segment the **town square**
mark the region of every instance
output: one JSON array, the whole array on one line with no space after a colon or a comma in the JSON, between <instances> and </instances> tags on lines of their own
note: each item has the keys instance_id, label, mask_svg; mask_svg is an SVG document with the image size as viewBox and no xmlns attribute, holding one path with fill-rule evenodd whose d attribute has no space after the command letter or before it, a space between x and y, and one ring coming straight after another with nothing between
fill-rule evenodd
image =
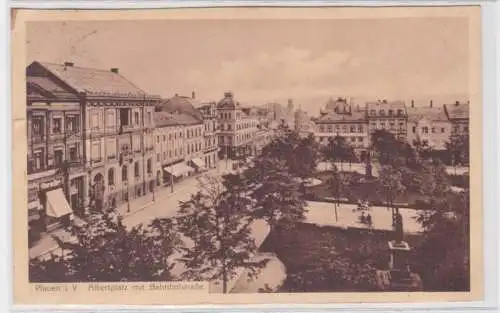
<instances>
[{"instance_id":1,"label":"town square","mask_svg":"<svg viewBox=\"0 0 500 313\"><path fill-rule=\"evenodd\" d=\"M262 48L235 45L236 36L220 21L201 23L180 37L169 24L186 22L153 22L132 28L119 21L115 25L62 22L33 28L28 48L33 50L26 65L27 203L30 283L206 281L212 293L364 292L373 291L470 291L469 219L470 211L469 160L470 106L481 105L456 92L467 79L451 71L463 62L462 47L451 30L423 40L419 56L408 52L415 44L398 27L410 33L432 28L436 21L422 21L378 23L368 26L359 21L342 22L361 34L394 32L380 43L370 42L371 54L365 55L365 43L352 41L332 26L331 36L346 46L340 51L330 39L314 43L307 35L323 26L308 22L297 28L295 35L272 36L266 33L268 20L247 35ZM410 72L402 66L391 68L389 43L401 41L406 48L396 48L415 64ZM146 42L143 34L160 30L174 38L165 50L157 48L158 42ZM227 46L208 49L207 40L221 29L227 29ZM434 49L424 47L443 44L457 55L442 64ZM380 81L360 79L362 63L380 75ZM460 30L465 25L455 20L452 28ZM123 53L110 42L112 33ZM355 76L349 83L342 70ZM130 46L130 37L144 43ZM67 48L56 48L56 41Z\"/></svg>"}]
</instances>

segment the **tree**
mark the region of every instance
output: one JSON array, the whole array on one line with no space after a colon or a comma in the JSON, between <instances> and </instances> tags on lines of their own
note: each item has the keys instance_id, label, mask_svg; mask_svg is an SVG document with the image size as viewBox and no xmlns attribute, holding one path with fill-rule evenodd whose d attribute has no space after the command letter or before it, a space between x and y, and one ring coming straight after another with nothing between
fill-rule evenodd
<instances>
[{"instance_id":1,"label":"tree","mask_svg":"<svg viewBox=\"0 0 500 313\"><path fill-rule=\"evenodd\" d=\"M450 155L452 162L452 166L456 167L459 164L468 165L469 161L469 133L463 134L453 134L450 137L450 141L446 143L446 148Z\"/></svg>"},{"instance_id":2,"label":"tree","mask_svg":"<svg viewBox=\"0 0 500 313\"><path fill-rule=\"evenodd\" d=\"M144 281L175 280L169 272L173 265L169 264L168 259L178 248L181 244L179 236L173 229L173 223L168 219L156 219L146 226L140 225L128 231L120 219L113 210L109 209L102 212L91 214L84 225L74 225L72 229L72 240L67 241L54 237L62 250L64 257L53 258L47 261L36 261L30 269L35 272L49 266L53 269L58 268L63 271L68 281L95 282Z\"/></svg>"},{"instance_id":3,"label":"tree","mask_svg":"<svg viewBox=\"0 0 500 313\"><path fill-rule=\"evenodd\" d=\"M425 289L431 291L466 291L470 290L470 266L469 253L470 253L469 244L470 198L469 189L459 195L452 203L444 202L435 202L437 206L443 206L437 210L427 211L421 211L417 220L424 228L423 239L415 248L415 261L414 268L421 273L423 280Z\"/></svg>"},{"instance_id":4,"label":"tree","mask_svg":"<svg viewBox=\"0 0 500 313\"><path fill-rule=\"evenodd\" d=\"M355 154L353 148L349 145L344 137L338 135L330 139L326 147L324 147L323 151L324 159L331 162L331 163L335 164L335 162L340 162L341 171L343 168L343 161L351 161L355 159Z\"/></svg>"},{"instance_id":5,"label":"tree","mask_svg":"<svg viewBox=\"0 0 500 313\"><path fill-rule=\"evenodd\" d=\"M349 184L349 180L347 176L343 172L339 172L334 165L332 176L328 181L329 189L332 193L335 199L334 207L335 211L335 218L338 222L338 206L341 198L343 194L344 195L348 188Z\"/></svg>"},{"instance_id":6,"label":"tree","mask_svg":"<svg viewBox=\"0 0 500 313\"><path fill-rule=\"evenodd\" d=\"M304 182L299 182L289 175L289 170L285 161L283 161L263 157L255 159L254 167L248 170L245 174L248 186L253 186L250 195L254 202L254 208L252 213L254 218L267 220L272 229L278 227L285 228L294 227L295 224L304 220L306 211L305 207L305 203L301 196L301 187Z\"/></svg>"},{"instance_id":7,"label":"tree","mask_svg":"<svg viewBox=\"0 0 500 313\"><path fill-rule=\"evenodd\" d=\"M398 213L398 208L394 208L394 202L398 195L404 192L406 189L402 182L402 176L400 171L392 166L384 165L381 169L379 179L380 183L382 187L382 191L385 194L388 207L388 209L391 208L393 216L393 218L395 213Z\"/></svg>"},{"instance_id":8,"label":"tree","mask_svg":"<svg viewBox=\"0 0 500 313\"><path fill-rule=\"evenodd\" d=\"M184 235L192 241L192 247L185 247L181 261L186 265L187 271L182 275L188 279L195 279L215 281L222 280L223 294L228 292L227 283L236 276L239 269L246 268L251 278L258 274L259 270L265 266L267 260L255 262L252 258L258 250L251 233L252 218L249 213L252 202L247 196L242 186L239 175L228 175L221 180L214 177L207 176L200 184L200 189L196 194L192 195L190 200L180 203L179 215L176 219L178 228Z\"/></svg>"},{"instance_id":9,"label":"tree","mask_svg":"<svg viewBox=\"0 0 500 313\"><path fill-rule=\"evenodd\" d=\"M311 176L315 172L318 162L320 158L320 149L319 145L316 141L312 135L305 138L300 139L293 152L291 155L288 155L287 163L290 169L293 174L299 177L303 180Z\"/></svg>"},{"instance_id":10,"label":"tree","mask_svg":"<svg viewBox=\"0 0 500 313\"><path fill-rule=\"evenodd\" d=\"M291 175L303 179L310 177L315 170L319 159L319 146L312 136L305 138L300 138L299 134L294 131L290 131L281 136L274 139L267 145L264 147L261 155L267 158L277 160L284 160L288 168Z\"/></svg>"}]
</instances>

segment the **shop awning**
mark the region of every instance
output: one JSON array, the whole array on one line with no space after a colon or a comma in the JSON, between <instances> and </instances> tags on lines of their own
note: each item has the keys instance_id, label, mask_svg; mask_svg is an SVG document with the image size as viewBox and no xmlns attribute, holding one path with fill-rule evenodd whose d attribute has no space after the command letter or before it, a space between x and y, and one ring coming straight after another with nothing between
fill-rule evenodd
<instances>
[{"instance_id":1,"label":"shop awning","mask_svg":"<svg viewBox=\"0 0 500 313\"><path fill-rule=\"evenodd\" d=\"M204 162L202 159L198 158L193 158L195 159L192 159L193 164L199 168L203 168L205 167Z\"/></svg>"},{"instance_id":2,"label":"shop awning","mask_svg":"<svg viewBox=\"0 0 500 313\"><path fill-rule=\"evenodd\" d=\"M164 167L164 170L174 176L179 177L183 175L193 171L193 168L190 167L184 163L180 163L173 165Z\"/></svg>"},{"instance_id":3,"label":"shop awning","mask_svg":"<svg viewBox=\"0 0 500 313\"><path fill-rule=\"evenodd\" d=\"M47 192L47 200L46 207L47 215L52 217L59 218L68 214L72 214L72 210L61 188Z\"/></svg>"}]
</instances>

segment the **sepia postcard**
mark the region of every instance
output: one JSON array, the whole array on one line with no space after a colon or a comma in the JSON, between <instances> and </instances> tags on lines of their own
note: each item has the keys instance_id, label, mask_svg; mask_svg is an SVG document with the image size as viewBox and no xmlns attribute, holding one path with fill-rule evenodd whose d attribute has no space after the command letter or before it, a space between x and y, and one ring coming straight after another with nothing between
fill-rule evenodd
<instances>
[{"instance_id":1,"label":"sepia postcard","mask_svg":"<svg viewBox=\"0 0 500 313\"><path fill-rule=\"evenodd\" d=\"M479 6L424 7L209 8L137 10L15 10L12 15L13 222L14 304L188 305L203 304L326 304L330 303L476 301L483 299L482 174L481 22Z\"/></svg>"}]
</instances>

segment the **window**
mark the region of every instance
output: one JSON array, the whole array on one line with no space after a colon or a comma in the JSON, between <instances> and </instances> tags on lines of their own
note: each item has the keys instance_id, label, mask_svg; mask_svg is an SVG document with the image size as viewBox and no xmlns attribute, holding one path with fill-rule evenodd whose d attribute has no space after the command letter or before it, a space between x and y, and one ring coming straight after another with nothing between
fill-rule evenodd
<instances>
[{"instance_id":1,"label":"window","mask_svg":"<svg viewBox=\"0 0 500 313\"><path fill-rule=\"evenodd\" d=\"M117 150L116 143L116 139L114 138L108 138L107 141L107 146L108 158L111 158L116 156L116 148Z\"/></svg>"},{"instance_id":2,"label":"window","mask_svg":"<svg viewBox=\"0 0 500 313\"><path fill-rule=\"evenodd\" d=\"M96 129L99 128L99 113L97 112L93 112L91 115L91 127L92 129Z\"/></svg>"},{"instance_id":3,"label":"window","mask_svg":"<svg viewBox=\"0 0 500 313\"><path fill-rule=\"evenodd\" d=\"M352 126L351 124L350 131L352 133L356 132L356 128L353 124Z\"/></svg>"},{"instance_id":4,"label":"window","mask_svg":"<svg viewBox=\"0 0 500 313\"><path fill-rule=\"evenodd\" d=\"M345 133L347 133L348 129L348 128L345 124L342 128L342 132Z\"/></svg>"},{"instance_id":5,"label":"window","mask_svg":"<svg viewBox=\"0 0 500 313\"><path fill-rule=\"evenodd\" d=\"M363 142L363 137L358 137L358 141L361 142Z\"/></svg>"},{"instance_id":6,"label":"window","mask_svg":"<svg viewBox=\"0 0 500 313\"><path fill-rule=\"evenodd\" d=\"M139 162L136 161L134 165L134 175L135 177L139 177L140 176L139 169Z\"/></svg>"},{"instance_id":7,"label":"window","mask_svg":"<svg viewBox=\"0 0 500 313\"><path fill-rule=\"evenodd\" d=\"M172 141L172 134L170 133L168 137L170 141L171 139Z\"/></svg>"},{"instance_id":8,"label":"window","mask_svg":"<svg viewBox=\"0 0 500 313\"><path fill-rule=\"evenodd\" d=\"M363 127L364 129L363 125L358 125L358 132L362 133L363 131Z\"/></svg>"},{"instance_id":9,"label":"window","mask_svg":"<svg viewBox=\"0 0 500 313\"><path fill-rule=\"evenodd\" d=\"M169 152L169 156L171 159L172 155L172 150L170 150Z\"/></svg>"},{"instance_id":10,"label":"window","mask_svg":"<svg viewBox=\"0 0 500 313\"><path fill-rule=\"evenodd\" d=\"M430 131L429 130L428 127L423 127L422 130L423 133L426 134Z\"/></svg>"},{"instance_id":11,"label":"window","mask_svg":"<svg viewBox=\"0 0 500 313\"><path fill-rule=\"evenodd\" d=\"M400 116L404 115L403 114L403 110L399 109L397 111L397 115Z\"/></svg>"},{"instance_id":12,"label":"window","mask_svg":"<svg viewBox=\"0 0 500 313\"><path fill-rule=\"evenodd\" d=\"M392 117L393 115L393 110L389 110L388 113L388 115Z\"/></svg>"},{"instance_id":13,"label":"window","mask_svg":"<svg viewBox=\"0 0 500 313\"><path fill-rule=\"evenodd\" d=\"M157 136L157 143L161 142L160 141L160 136Z\"/></svg>"},{"instance_id":14,"label":"window","mask_svg":"<svg viewBox=\"0 0 500 313\"><path fill-rule=\"evenodd\" d=\"M385 116L385 111L384 110L380 110L379 112L381 116Z\"/></svg>"},{"instance_id":15,"label":"window","mask_svg":"<svg viewBox=\"0 0 500 313\"><path fill-rule=\"evenodd\" d=\"M122 181L128 181L128 169L126 165L125 164L122 168Z\"/></svg>"},{"instance_id":16,"label":"window","mask_svg":"<svg viewBox=\"0 0 500 313\"><path fill-rule=\"evenodd\" d=\"M356 138L354 137L349 138L351 139L351 142L355 142L356 140Z\"/></svg>"},{"instance_id":17,"label":"window","mask_svg":"<svg viewBox=\"0 0 500 313\"><path fill-rule=\"evenodd\" d=\"M190 147L191 146L187 145L187 152L189 155L190 151Z\"/></svg>"},{"instance_id":18,"label":"window","mask_svg":"<svg viewBox=\"0 0 500 313\"><path fill-rule=\"evenodd\" d=\"M74 133L78 132L79 129L78 124L78 117L76 116L68 116L66 122L66 128L68 132Z\"/></svg>"},{"instance_id":19,"label":"window","mask_svg":"<svg viewBox=\"0 0 500 313\"><path fill-rule=\"evenodd\" d=\"M160 163L160 155L161 154L157 153L157 159L156 157L158 163L159 161Z\"/></svg>"},{"instance_id":20,"label":"window","mask_svg":"<svg viewBox=\"0 0 500 313\"><path fill-rule=\"evenodd\" d=\"M106 123L107 127L114 127L116 123L115 114L116 113L112 110L107 110L106 117Z\"/></svg>"},{"instance_id":21,"label":"window","mask_svg":"<svg viewBox=\"0 0 500 313\"><path fill-rule=\"evenodd\" d=\"M324 125L320 125L319 128L320 132L324 132L325 130Z\"/></svg>"},{"instance_id":22,"label":"window","mask_svg":"<svg viewBox=\"0 0 500 313\"><path fill-rule=\"evenodd\" d=\"M60 134L62 131L62 118L58 117L59 118L53 118L52 129L52 133L55 134Z\"/></svg>"},{"instance_id":23,"label":"window","mask_svg":"<svg viewBox=\"0 0 500 313\"><path fill-rule=\"evenodd\" d=\"M152 112L148 112L147 115L148 118L147 119L148 124L151 125L152 123Z\"/></svg>"},{"instance_id":24,"label":"window","mask_svg":"<svg viewBox=\"0 0 500 313\"><path fill-rule=\"evenodd\" d=\"M133 141L133 150L136 152L140 152L141 150L141 137L139 135L135 135L132 137Z\"/></svg>"},{"instance_id":25,"label":"window","mask_svg":"<svg viewBox=\"0 0 500 313\"><path fill-rule=\"evenodd\" d=\"M441 133L444 133L445 132L445 128L441 128Z\"/></svg>"},{"instance_id":26,"label":"window","mask_svg":"<svg viewBox=\"0 0 500 313\"><path fill-rule=\"evenodd\" d=\"M92 143L91 154L91 160L96 161L100 161L101 159L101 143L99 142L94 142Z\"/></svg>"},{"instance_id":27,"label":"window","mask_svg":"<svg viewBox=\"0 0 500 313\"><path fill-rule=\"evenodd\" d=\"M328 125L327 128L328 132L333 132L333 128L332 125Z\"/></svg>"},{"instance_id":28,"label":"window","mask_svg":"<svg viewBox=\"0 0 500 313\"><path fill-rule=\"evenodd\" d=\"M69 157L70 161L74 161L78 160L78 158L77 147L75 146L69 148Z\"/></svg>"},{"instance_id":29,"label":"window","mask_svg":"<svg viewBox=\"0 0 500 313\"><path fill-rule=\"evenodd\" d=\"M376 110L370 110L370 114L371 116L375 116L376 114Z\"/></svg>"},{"instance_id":30,"label":"window","mask_svg":"<svg viewBox=\"0 0 500 313\"><path fill-rule=\"evenodd\" d=\"M45 163L44 160L43 150L41 150L34 153L34 169L38 170L43 168Z\"/></svg>"},{"instance_id":31,"label":"window","mask_svg":"<svg viewBox=\"0 0 500 313\"><path fill-rule=\"evenodd\" d=\"M163 152L163 158L165 161L166 157L166 152Z\"/></svg>"},{"instance_id":32,"label":"window","mask_svg":"<svg viewBox=\"0 0 500 313\"><path fill-rule=\"evenodd\" d=\"M163 136L163 142L167 141L166 140L166 136L164 134Z\"/></svg>"},{"instance_id":33,"label":"window","mask_svg":"<svg viewBox=\"0 0 500 313\"><path fill-rule=\"evenodd\" d=\"M385 128L385 123L381 122L383 123L380 123L381 128Z\"/></svg>"},{"instance_id":34,"label":"window","mask_svg":"<svg viewBox=\"0 0 500 313\"><path fill-rule=\"evenodd\" d=\"M220 136L219 138L219 142L220 144L224 144L224 136Z\"/></svg>"},{"instance_id":35,"label":"window","mask_svg":"<svg viewBox=\"0 0 500 313\"><path fill-rule=\"evenodd\" d=\"M412 129L412 133L416 133L416 126L413 126Z\"/></svg>"},{"instance_id":36,"label":"window","mask_svg":"<svg viewBox=\"0 0 500 313\"><path fill-rule=\"evenodd\" d=\"M132 111L128 108L121 108L123 109L119 109L120 117L120 125L124 126L128 126L131 124L130 121L130 111Z\"/></svg>"},{"instance_id":37,"label":"window","mask_svg":"<svg viewBox=\"0 0 500 313\"><path fill-rule=\"evenodd\" d=\"M148 159L147 162L147 173L152 173L152 163L151 159Z\"/></svg>"},{"instance_id":38,"label":"window","mask_svg":"<svg viewBox=\"0 0 500 313\"><path fill-rule=\"evenodd\" d=\"M139 125L140 123L139 112L134 112L134 123L135 125Z\"/></svg>"},{"instance_id":39,"label":"window","mask_svg":"<svg viewBox=\"0 0 500 313\"><path fill-rule=\"evenodd\" d=\"M432 133L435 133L435 127L432 127L431 130Z\"/></svg>"},{"instance_id":40,"label":"window","mask_svg":"<svg viewBox=\"0 0 500 313\"><path fill-rule=\"evenodd\" d=\"M108 171L108 185L111 186L115 185L115 177L114 168L110 168Z\"/></svg>"},{"instance_id":41,"label":"window","mask_svg":"<svg viewBox=\"0 0 500 313\"><path fill-rule=\"evenodd\" d=\"M468 132L469 131L469 127L468 126L464 126L463 130L464 132Z\"/></svg>"},{"instance_id":42,"label":"window","mask_svg":"<svg viewBox=\"0 0 500 313\"><path fill-rule=\"evenodd\" d=\"M44 122L43 117L39 117L33 117L32 120L32 130L34 135L43 135L44 133Z\"/></svg>"},{"instance_id":43,"label":"window","mask_svg":"<svg viewBox=\"0 0 500 313\"><path fill-rule=\"evenodd\" d=\"M62 149L57 149L59 150L54 150L54 162L55 166L61 166L63 162L63 153Z\"/></svg>"}]
</instances>

